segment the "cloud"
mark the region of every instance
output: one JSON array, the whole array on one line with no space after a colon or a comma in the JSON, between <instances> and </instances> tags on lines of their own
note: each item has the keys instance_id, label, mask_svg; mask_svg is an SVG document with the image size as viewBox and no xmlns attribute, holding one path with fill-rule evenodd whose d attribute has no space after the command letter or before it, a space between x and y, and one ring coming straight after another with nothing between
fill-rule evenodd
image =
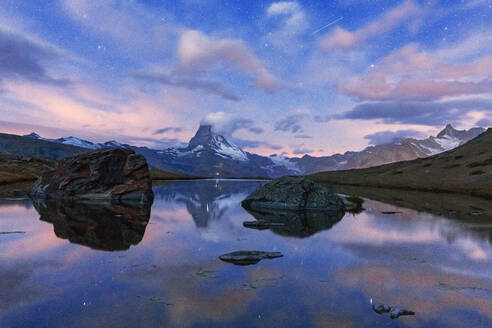
<instances>
[{"instance_id":1,"label":"cloud","mask_svg":"<svg viewBox=\"0 0 492 328\"><path fill-rule=\"evenodd\" d=\"M308 25L305 13L299 3L291 1L284 1L280 2L274 2L266 9L267 17L271 19L275 18L279 18L281 22L279 27L268 34L267 40L282 50L288 51L293 48L291 46L299 47L301 43L299 42L293 42L293 38L295 38L305 31Z\"/></svg>"},{"instance_id":2,"label":"cloud","mask_svg":"<svg viewBox=\"0 0 492 328\"><path fill-rule=\"evenodd\" d=\"M264 130L255 126L255 122L253 120L240 117L236 115L230 114L223 112L214 112L208 114L203 120L202 118L201 124L206 124L211 125L216 133L219 133L227 137L233 136L231 135L235 132L242 129L245 129L254 133L259 134L254 131Z\"/></svg>"},{"instance_id":3,"label":"cloud","mask_svg":"<svg viewBox=\"0 0 492 328\"><path fill-rule=\"evenodd\" d=\"M312 139L312 136L306 135L296 135L295 138L300 139Z\"/></svg>"},{"instance_id":4,"label":"cloud","mask_svg":"<svg viewBox=\"0 0 492 328\"><path fill-rule=\"evenodd\" d=\"M313 152L313 150L312 149L304 148L296 148L298 149L294 149L292 153L296 155L307 154Z\"/></svg>"},{"instance_id":5,"label":"cloud","mask_svg":"<svg viewBox=\"0 0 492 328\"><path fill-rule=\"evenodd\" d=\"M162 121L174 127L182 125L177 115L182 108L197 108L192 100L184 96L182 92L171 90L165 96L159 95L152 97L142 93L135 89L129 90L125 88L125 97L118 96L99 90L95 90L101 94L93 93L91 88L86 92L86 86L77 83L68 88L61 88L45 84L37 84L20 81L9 81L3 84L5 97L0 97L0 115L3 119L17 123L30 123L35 122L39 125L50 126L61 126L66 130L80 130L85 135L96 135L105 139L116 139L120 141L122 137L133 138L152 138L155 131L162 128ZM16 109L18 105L22 106L22 116ZM98 98L103 98L100 104Z\"/></svg>"},{"instance_id":6,"label":"cloud","mask_svg":"<svg viewBox=\"0 0 492 328\"><path fill-rule=\"evenodd\" d=\"M132 145L137 145L141 147L146 147L154 149L166 149L172 147L184 147L188 144L176 138L161 138L157 139L148 137L139 137L123 136L119 138L121 142Z\"/></svg>"},{"instance_id":7,"label":"cloud","mask_svg":"<svg viewBox=\"0 0 492 328\"><path fill-rule=\"evenodd\" d=\"M165 127L167 128L163 128L155 130L153 134L155 135L160 134L166 133L169 132L175 132L173 133L181 132L182 130L182 128L178 127Z\"/></svg>"},{"instance_id":8,"label":"cloud","mask_svg":"<svg viewBox=\"0 0 492 328\"><path fill-rule=\"evenodd\" d=\"M283 148L283 146L275 144L272 144L264 141L250 140L238 138L232 138L233 142L237 145L242 148L256 148L263 147L268 148L274 150L279 150Z\"/></svg>"},{"instance_id":9,"label":"cloud","mask_svg":"<svg viewBox=\"0 0 492 328\"><path fill-rule=\"evenodd\" d=\"M263 42L266 46L274 45L276 49L291 55L297 50L301 50L305 44L301 37L309 26L305 13L300 4L294 1L273 2L266 10L267 22L276 25L273 29L268 28L269 32L265 36Z\"/></svg>"},{"instance_id":10,"label":"cloud","mask_svg":"<svg viewBox=\"0 0 492 328\"><path fill-rule=\"evenodd\" d=\"M360 44L369 39L398 27L411 20L411 22L409 26L412 31L416 30L422 21L425 11L414 1L406 1L395 7L379 18L359 29L351 32L337 26L331 34L321 39L320 44L321 48L325 51L328 52L338 48L346 50L350 49Z\"/></svg>"},{"instance_id":11,"label":"cloud","mask_svg":"<svg viewBox=\"0 0 492 328\"><path fill-rule=\"evenodd\" d=\"M476 122L477 127L478 126L483 127L492 127L492 118L483 118Z\"/></svg>"},{"instance_id":12,"label":"cloud","mask_svg":"<svg viewBox=\"0 0 492 328\"><path fill-rule=\"evenodd\" d=\"M409 138L421 138L426 135L420 131L408 129L407 130L387 131L382 131L374 133L364 136L365 139L369 140L369 144L373 145L377 145L388 144L393 142L397 140Z\"/></svg>"},{"instance_id":13,"label":"cloud","mask_svg":"<svg viewBox=\"0 0 492 328\"><path fill-rule=\"evenodd\" d=\"M488 100L454 100L456 101L434 102L377 102L365 103L357 105L350 110L341 114L332 116L332 119L349 119L372 120L381 120L385 123L412 124L435 126L441 126L450 123L455 123L459 121L470 112L488 112L492 111L492 101Z\"/></svg>"},{"instance_id":14,"label":"cloud","mask_svg":"<svg viewBox=\"0 0 492 328\"><path fill-rule=\"evenodd\" d=\"M218 82L201 79L196 76L180 76L176 74L153 73L147 72L136 72L131 74L132 77L146 82L185 88L192 90L198 89L208 93L217 95L225 99L233 101L239 101L239 98L235 95L233 91L229 90L225 86Z\"/></svg>"},{"instance_id":15,"label":"cloud","mask_svg":"<svg viewBox=\"0 0 492 328\"><path fill-rule=\"evenodd\" d=\"M248 131L249 131L256 134L260 134L264 133L264 129L257 127L251 127L253 128L249 128Z\"/></svg>"},{"instance_id":16,"label":"cloud","mask_svg":"<svg viewBox=\"0 0 492 328\"><path fill-rule=\"evenodd\" d=\"M297 2L289 1L283 1L279 2L275 2L270 5L267 10L267 15L270 16L285 15L289 15L289 16L297 14L300 10L300 6Z\"/></svg>"},{"instance_id":17,"label":"cloud","mask_svg":"<svg viewBox=\"0 0 492 328\"><path fill-rule=\"evenodd\" d=\"M34 82L56 85L66 85L70 83L68 80L55 78L49 75L46 70L46 64L60 58L60 54L46 46L24 36L5 31L0 29L0 81L6 79L22 79Z\"/></svg>"},{"instance_id":18,"label":"cloud","mask_svg":"<svg viewBox=\"0 0 492 328\"><path fill-rule=\"evenodd\" d=\"M301 132L302 134L303 130L301 124L302 121L310 117L310 115L306 113L295 113L297 114L292 114L280 120L275 123L275 131L282 131L286 132L289 131L293 133Z\"/></svg>"},{"instance_id":19,"label":"cloud","mask_svg":"<svg viewBox=\"0 0 492 328\"><path fill-rule=\"evenodd\" d=\"M204 73L216 65L222 65L229 66L238 70L243 73L253 77L253 87L272 93L284 89L290 88L287 84L279 80L269 72L243 41L234 39L215 39L208 36L199 31L193 30L187 30L181 36L178 47L178 55L180 63L180 70L197 74Z\"/></svg>"},{"instance_id":20,"label":"cloud","mask_svg":"<svg viewBox=\"0 0 492 328\"><path fill-rule=\"evenodd\" d=\"M358 76L353 76L341 81L337 87L340 91L359 100L388 100L425 101L436 100L446 97L481 94L490 92L492 88L492 56L486 56L467 63L461 63L449 62L449 58L440 50L433 53L421 51L417 45L410 44L384 58L371 69Z\"/></svg>"}]
</instances>

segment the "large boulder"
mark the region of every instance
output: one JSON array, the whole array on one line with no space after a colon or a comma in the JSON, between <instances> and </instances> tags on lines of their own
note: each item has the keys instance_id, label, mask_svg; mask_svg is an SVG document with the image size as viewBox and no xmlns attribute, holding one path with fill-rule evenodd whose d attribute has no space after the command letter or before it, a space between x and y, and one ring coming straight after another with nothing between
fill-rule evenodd
<instances>
[{"instance_id":1,"label":"large boulder","mask_svg":"<svg viewBox=\"0 0 492 328\"><path fill-rule=\"evenodd\" d=\"M31 195L33 198L50 199L96 201L129 201L143 203L148 203L153 201L152 183L147 163L144 157L136 154L132 149L116 148L98 150L62 160L58 163L54 171L45 172L34 185Z\"/></svg>"},{"instance_id":2,"label":"large boulder","mask_svg":"<svg viewBox=\"0 0 492 328\"><path fill-rule=\"evenodd\" d=\"M278 211L302 211L311 210L336 213L345 211L345 205L342 198L324 186L314 182L304 177L287 176L272 181L266 184L250 195L241 203L243 207L250 210L265 212Z\"/></svg>"}]
</instances>

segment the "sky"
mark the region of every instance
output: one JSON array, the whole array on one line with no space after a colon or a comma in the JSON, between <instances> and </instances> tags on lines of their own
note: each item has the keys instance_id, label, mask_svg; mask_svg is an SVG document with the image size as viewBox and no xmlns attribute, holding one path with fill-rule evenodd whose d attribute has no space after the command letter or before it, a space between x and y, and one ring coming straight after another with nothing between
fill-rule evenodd
<instances>
[{"instance_id":1,"label":"sky","mask_svg":"<svg viewBox=\"0 0 492 328\"><path fill-rule=\"evenodd\" d=\"M387 142L396 137L423 137L435 134L449 122L458 129L492 125L492 0L371 1L353 0L288 1L144 0L53 0L38 1L0 0L0 132L23 134L34 131L48 138L75 136L96 142L112 140L160 149L184 144L193 136L200 124L212 124L215 130L246 150L264 155L283 154L290 156L329 155Z\"/></svg>"}]
</instances>

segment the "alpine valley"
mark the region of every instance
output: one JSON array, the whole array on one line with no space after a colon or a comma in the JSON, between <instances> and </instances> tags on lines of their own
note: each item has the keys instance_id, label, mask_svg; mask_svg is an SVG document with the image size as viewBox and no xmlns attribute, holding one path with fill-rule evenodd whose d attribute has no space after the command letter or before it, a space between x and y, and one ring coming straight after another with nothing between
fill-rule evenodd
<instances>
[{"instance_id":1,"label":"alpine valley","mask_svg":"<svg viewBox=\"0 0 492 328\"><path fill-rule=\"evenodd\" d=\"M287 175L304 175L318 172L372 167L393 162L411 160L431 156L455 148L480 135L485 129L476 127L468 130L457 130L448 124L438 135L419 140L414 138L396 139L387 144L370 146L358 152L349 151L342 154L335 154L330 156L316 157L307 155L291 158L278 155L272 155L268 157L246 152L223 136L214 132L212 125L201 125L186 147L175 147L161 150L124 144L113 141L102 143L94 143L71 136L66 138L54 139L46 139L35 133L23 136L0 134L0 153L4 153L17 156L59 159L82 153L90 149L110 148L121 147L134 149L136 153L143 155L151 166L162 170L202 177L229 177L234 178L249 177L277 177Z\"/></svg>"}]
</instances>

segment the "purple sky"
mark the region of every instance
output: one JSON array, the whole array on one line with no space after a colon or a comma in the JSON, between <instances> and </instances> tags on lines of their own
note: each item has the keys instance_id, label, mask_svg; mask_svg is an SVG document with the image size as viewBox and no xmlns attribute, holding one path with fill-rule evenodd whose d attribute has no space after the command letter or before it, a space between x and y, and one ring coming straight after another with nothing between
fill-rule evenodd
<instances>
[{"instance_id":1,"label":"purple sky","mask_svg":"<svg viewBox=\"0 0 492 328\"><path fill-rule=\"evenodd\" d=\"M12 133L37 132L46 137L77 136L98 142L112 139L133 144L162 148L187 142L202 122L213 124L215 129L249 151L265 154L274 153L324 155L358 149L380 142L387 137L421 137L436 133L448 122L459 128L492 125L492 0L449 1L362 1L358 0L287 2L190 0L174 1L145 0L119 1L62 0L56 1L29 1L5 0L0 3L0 131Z\"/></svg>"}]
</instances>

